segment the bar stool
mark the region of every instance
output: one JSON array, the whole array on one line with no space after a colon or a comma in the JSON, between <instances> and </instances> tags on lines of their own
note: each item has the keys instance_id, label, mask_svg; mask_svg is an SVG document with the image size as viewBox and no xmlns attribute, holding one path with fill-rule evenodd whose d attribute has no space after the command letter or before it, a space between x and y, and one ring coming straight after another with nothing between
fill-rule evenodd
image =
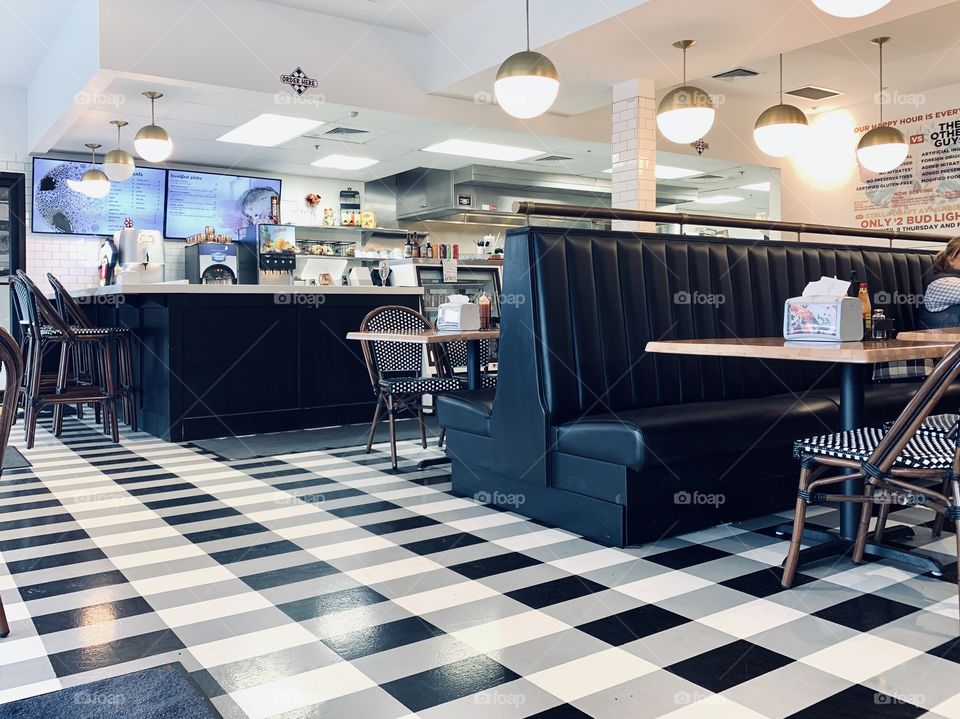
<instances>
[{"instance_id":1,"label":"bar stool","mask_svg":"<svg viewBox=\"0 0 960 719\"><path fill-rule=\"evenodd\" d=\"M0 362L5 378L3 397L0 406L0 475L2 475L6 450L12 426L18 410L21 385L24 373L24 359L18 344L10 334L0 327ZM9 625L0 599L0 639L9 635Z\"/></svg>"},{"instance_id":2,"label":"bar stool","mask_svg":"<svg viewBox=\"0 0 960 719\"><path fill-rule=\"evenodd\" d=\"M54 435L59 436L62 430L62 414L55 411L64 404L93 403L99 405L105 432L109 432L114 443L120 442L115 408L117 395L113 377L112 346L113 329L73 328L62 319L50 302L22 270L10 279L22 310L27 318L28 344L25 426L25 442L28 449L34 446L36 427L39 413L44 406L54 406ZM93 380L89 385L69 380L71 360L75 355L73 349L79 345L89 345L95 362ZM55 384L44 381L43 360L50 352L57 350L59 354Z\"/></svg>"},{"instance_id":3,"label":"bar stool","mask_svg":"<svg viewBox=\"0 0 960 719\"><path fill-rule=\"evenodd\" d=\"M133 336L131 330L124 326L115 326L110 328L114 342L118 384L116 389L123 411L124 421L133 432L137 431L137 417L134 384L133 357ZM57 310L62 318L74 328L95 329L75 298L71 296L62 283L53 274L48 273L47 278L54 292ZM88 376L93 363L89 353L80 353L83 346L79 346L77 350L78 360L83 363L77 373Z\"/></svg>"}]
</instances>

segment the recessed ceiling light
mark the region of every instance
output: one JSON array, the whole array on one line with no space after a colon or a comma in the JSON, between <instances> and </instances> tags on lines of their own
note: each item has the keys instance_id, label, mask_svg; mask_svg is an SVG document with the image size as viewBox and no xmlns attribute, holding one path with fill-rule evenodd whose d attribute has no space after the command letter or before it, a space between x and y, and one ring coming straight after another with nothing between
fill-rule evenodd
<instances>
[{"instance_id":1,"label":"recessed ceiling light","mask_svg":"<svg viewBox=\"0 0 960 719\"><path fill-rule=\"evenodd\" d=\"M728 195L715 195L713 196L704 197L694 201L698 204L706 204L713 205L728 204L738 202L745 200L744 197Z\"/></svg>"},{"instance_id":2,"label":"recessed ceiling light","mask_svg":"<svg viewBox=\"0 0 960 719\"><path fill-rule=\"evenodd\" d=\"M516 161L530 158L544 153L540 151L510 146L457 139L452 139L423 148L423 151L501 161Z\"/></svg>"},{"instance_id":3,"label":"recessed ceiling light","mask_svg":"<svg viewBox=\"0 0 960 719\"><path fill-rule=\"evenodd\" d=\"M310 163L314 166L347 170L359 170L374 165L380 161L374 159L336 154L333 154Z\"/></svg>"},{"instance_id":4,"label":"recessed ceiling light","mask_svg":"<svg viewBox=\"0 0 960 719\"><path fill-rule=\"evenodd\" d=\"M750 184L738 187L741 189L751 191L766 192L770 192L771 187L769 181L763 182Z\"/></svg>"},{"instance_id":5,"label":"recessed ceiling light","mask_svg":"<svg viewBox=\"0 0 960 719\"><path fill-rule=\"evenodd\" d=\"M700 170L693 170L658 164L655 167L655 177L658 179L680 179L702 174Z\"/></svg>"},{"instance_id":6,"label":"recessed ceiling light","mask_svg":"<svg viewBox=\"0 0 960 719\"><path fill-rule=\"evenodd\" d=\"M609 169L602 170L602 172L608 174L612 174L613 172L613 168L609 168Z\"/></svg>"},{"instance_id":7,"label":"recessed ceiling light","mask_svg":"<svg viewBox=\"0 0 960 719\"><path fill-rule=\"evenodd\" d=\"M271 114L262 114L252 120L217 138L218 141L259 146L272 147L299 136L323 124L324 121Z\"/></svg>"}]
</instances>

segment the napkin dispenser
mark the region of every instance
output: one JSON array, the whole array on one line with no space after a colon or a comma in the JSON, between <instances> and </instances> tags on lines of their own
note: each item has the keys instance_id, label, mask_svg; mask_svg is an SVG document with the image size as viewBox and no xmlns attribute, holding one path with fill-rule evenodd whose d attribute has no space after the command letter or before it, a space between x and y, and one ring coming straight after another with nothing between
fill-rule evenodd
<instances>
[{"instance_id":1,"label":"napkin dispenser","mask_svg":"<svg viewBox=\"0 0 960 719\"><path fill-rule=\"evenodd\" d=\"M783 333L786 340L836 342L861 341L864 336L862 305L859 298L848 296L849 282L823 276L819 281L809 283L804 290L802 296L788 299L785 303Z\"/></svg>"},{"instance_id":2,"label":"napkin dispenser","mask_svg":"<svg viewBox=\"0 0 960 719\"><path fill-rule=\"evenodd\" d=\"M472 331L479 330L481 325L478 305L470 302L468 297L464 295L451 295L448 302L443 303L439 306L436 327L440 331Z\"/></svg>"}]
</instances>

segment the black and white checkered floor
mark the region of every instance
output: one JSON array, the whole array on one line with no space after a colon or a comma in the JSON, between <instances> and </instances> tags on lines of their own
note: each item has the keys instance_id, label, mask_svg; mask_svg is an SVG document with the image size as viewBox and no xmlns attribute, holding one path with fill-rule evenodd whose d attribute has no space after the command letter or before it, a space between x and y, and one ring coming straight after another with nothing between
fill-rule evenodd
<instances>
[{"instance_id":1,"label":"black and white checkered floor","mask_svg":"<svg viewBox=\"0 0 960 719\"><path fill-rule=\"evenodd\" d=\"M608 548L447 493L450 484L443 468L417 473L412 464L427 453L409 443L402 446L405 472L392 476L384 446L370 456L355 448L232 462L140 434L126 435L118 448L88 426L71 419L61 442L42 431L36 450L24 452L34 467L6 472L0 486L0 589L13 632L0 643L0 702L173 661L180 661L206 690L223 717L344 717L369 719L502 717L566 719L581 717L960 717L960 640L952 534L929 546L951 565L947 577L936 579L885 564L820 563L799 576L795 590L781 591L778 571L786 546L771 530L783 517L770 517L626 550ZM911 508L893 515L901 523L929 522L930 513ZM814 520L828 525L836 512L816 509ZM930 542L929 530L919 528L916 541Z\"/></svg>"}]
</instances>

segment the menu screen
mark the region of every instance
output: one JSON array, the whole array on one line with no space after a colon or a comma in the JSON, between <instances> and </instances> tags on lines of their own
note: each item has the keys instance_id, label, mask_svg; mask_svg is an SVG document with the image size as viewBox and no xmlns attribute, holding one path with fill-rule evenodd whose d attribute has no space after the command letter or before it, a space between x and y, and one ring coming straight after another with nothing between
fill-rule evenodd
<instances>
[{"instance_id":1,"label":"menu screen","mask_svg":"<svg viewBox=\"0 0 960 719\"><path fill-rule=\"evenodd\" d=\"M178 170L168 170L165 222L165 236L169 238L184 238L204 231L206 226L213 226L218 234L236 235L247 226L272 222L273 199L280 196L281 180Z\"/></svg>"},{"instance_id":2,"label":"menu screen","mask_svg":"<svg viewBox=\"0 0 960 719\"><path fill-rule=\"evenodd\" d=\"M162 229L166 170L151 168L137 168L133 176L125 182L113 182L109 193L104 198L91 198L72 188L69 184L79 182L85 172L93 167L90 163L46 158L33 158L33 197L32 232L40 233L84 235L110 235L123 228L125 218L130 217L137 229Z\"/></svg>"}]
</instances>

